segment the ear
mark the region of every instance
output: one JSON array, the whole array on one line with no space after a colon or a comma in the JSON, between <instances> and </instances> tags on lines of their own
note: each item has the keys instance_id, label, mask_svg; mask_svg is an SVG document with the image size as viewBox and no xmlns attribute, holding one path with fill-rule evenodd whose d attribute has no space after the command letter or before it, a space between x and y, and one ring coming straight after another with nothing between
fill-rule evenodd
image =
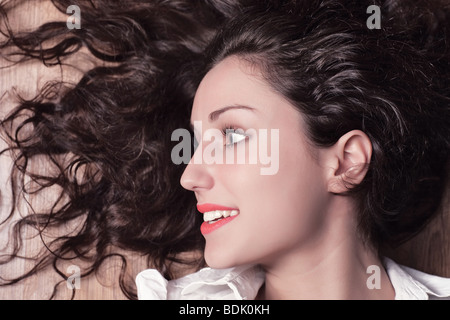
<instances>
[{"instance_id":1,"label":"ear","mask_svg":"<svg viewBox=\"0 0 450 320\"><path fill-rule=\"evenodd\" d=\"M326 160L327 164L326 179L328 190L330 192L338 194L348 191L351 186L361 183L367 172L372 153L372 144L368 136L360 130L353 130L342 136L335 145L328 149L326 153Z\"/></svg>"}]
</instances>

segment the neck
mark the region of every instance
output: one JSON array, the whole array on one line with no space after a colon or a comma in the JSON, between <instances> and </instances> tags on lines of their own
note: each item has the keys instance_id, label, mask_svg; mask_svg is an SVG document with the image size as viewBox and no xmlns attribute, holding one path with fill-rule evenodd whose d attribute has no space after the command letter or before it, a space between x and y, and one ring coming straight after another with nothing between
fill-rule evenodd
<instances>
[{"instance_id":1,"label":"neck","mask_svg":"<svg viewBox=\"0 0 450 320\"><path fill-rule=\"evenodd\" d=\"M280 253L262 265L266 272L266 280L258 298L267 299L359 299L394 299L395 293L383 266L375 250L366 246L357 235L355 223L348 223L349 219L340 219L336 213L332 224L325 225L324 229L309 242L286 252ZM367 279L373 275L379 283L379 289L367 285L373 282ZM372 269L368 266L377 266L378 273L374 274Z\"/></svg>"}]
</instances>

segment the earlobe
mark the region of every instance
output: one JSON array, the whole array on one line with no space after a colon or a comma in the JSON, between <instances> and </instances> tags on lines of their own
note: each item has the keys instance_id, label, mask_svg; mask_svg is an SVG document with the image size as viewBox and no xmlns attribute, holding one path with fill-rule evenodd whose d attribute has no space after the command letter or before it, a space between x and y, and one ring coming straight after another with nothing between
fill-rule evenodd
<instances>
[{"instance_id":1,"label":"earlobe","mask_svg":"<svg viewBox=\"0 0 450 320\"><path fill-rule=\"evenodd\" d=\"M330 168L327 172L327 177L328 191L334 193L339 194L347 191L352 188L352 186L357 185L362 182L367 172L372 153L372 145L368 136L360 130L354 130L347 133L340 138L337 143L328 150L328 167Z\"/></svg>"}]
</instances>

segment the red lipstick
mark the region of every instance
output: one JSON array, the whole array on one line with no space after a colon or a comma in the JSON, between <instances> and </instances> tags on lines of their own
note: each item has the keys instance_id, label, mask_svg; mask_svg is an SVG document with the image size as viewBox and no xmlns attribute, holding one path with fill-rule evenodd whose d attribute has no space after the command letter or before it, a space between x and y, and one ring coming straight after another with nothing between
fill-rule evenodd
<instances>
[{"instance_id":1,"label":"red lipstick","mask_svg":"<svg viewBox=\"0 0 450 320\"><path fill-rule=\"evenodd\" d=\"M202 213L218 210L237 210L239 209L224 206L215 204L206 203L204 204L197 204L197 210Z\"/></svg>"},{"instance_id":2,"label":"red lipstick","mask_svg":"<svg viewBox=\"0 0 450 320\"><path fill-rule=\"evenodd\" d=\"M210 233L226 224L230 222L240 214L232 216L231 216L224 218L212 223L206 221L202 223L201 227L200 229L202 234L205 235ZM197 206L197 210L204 214L206 212L208 212L218 210L237 210L239 209L213 204L207 203L205 204L198 204Z\"/></svg>"}]
</instances>

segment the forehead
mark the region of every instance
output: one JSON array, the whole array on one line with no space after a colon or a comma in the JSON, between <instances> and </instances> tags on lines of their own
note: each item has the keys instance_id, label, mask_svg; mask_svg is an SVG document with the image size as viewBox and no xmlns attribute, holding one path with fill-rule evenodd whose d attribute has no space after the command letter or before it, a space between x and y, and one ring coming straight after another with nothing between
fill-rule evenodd
<instances>
[{"instance_id":1,"label":"forehead","mask_svg":"<svg viewBox=\"0 0 450 320\"><path fill-rule=\"evenodd\" d=\"M245 105L259 110L267 109L269 102L275 98L269 85L264 81L258 68L245 61L235 57L229 57L222 61L209 71L202 81L197 91L194 101L192 113L192 119L197 119L202 115L211 113L217 109L225 106L240 105Z\"/></svg>"},{"instance_id":2,"label":"forehead","mask_svg":"<svg viewBox=\"0 0 450 320\"><path fill-rule=\"evenodd\" d=\"M259 128L276 128L287 134L292 133L298 135L305 135L303 130L304 124L303 119L300 112L286 99L272 88L263 77L257 66L236 57L229 57L218 64L204 77L197 91L194 101L191 117L191 124L195 121L201 121L213 123L210 118L211 113L229 106L245 106L251 108L255 112L238 111L234 111L227 112L225 117L232 117L234 120L239 119L243 123ZM230 121L229 118L223 121Z\"/></svg>"}]
</instances>

